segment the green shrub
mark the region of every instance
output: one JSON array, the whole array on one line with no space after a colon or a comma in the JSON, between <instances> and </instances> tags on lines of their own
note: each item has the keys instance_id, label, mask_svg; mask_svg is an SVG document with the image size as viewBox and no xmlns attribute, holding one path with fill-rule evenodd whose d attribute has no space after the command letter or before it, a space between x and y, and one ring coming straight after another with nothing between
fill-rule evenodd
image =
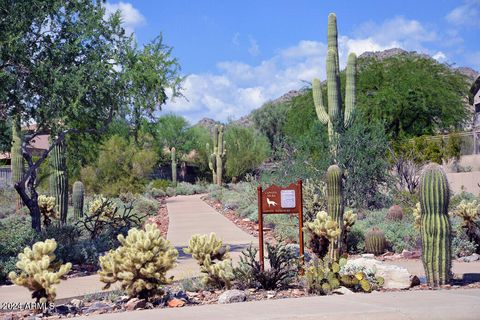
<instances>
[{"instance_id":1,"label":"green shrub","mask_svg":"<svg viewBox=\"0 0 480 320\"><path fill-rule=\"evenodd\" d=\"M2 219L6 217L15 213L16 211L16 205L17 193L14 188L8 186L6 187L1 186L3 187L0 187L0 219Z\"/></svg>"},{"instance_id":2,"label":"green shrub","mask_svg":"<svg viewBox=\"0 0 480 320\"><path fill-rule=\"evenodd\" d=\"M137 216L142 217L153 215L156 215L158 211L160 206L159 202L151 198L147 198L147 197L141 195L137 195L134 202L133 203L133 214Z\"/></svg>"},{"instance_id":3,"label":"green shrub","mask_svg":"<svg viewBox=\"0 0 480 320\"><path fill-rule=\"evenodd\" d=\"M176 194L179 195L191 195L195 194L195 190L194 185L185 182L181 182L177 184L176 190Z\"/></svg>"},{"instance_id":4,"label":"green shrub","mask_svg":"<svg viewBox=\"0 0 480 320\"><path fill-rule=\"evenodd\" d=\"M173 187L173 183L169 180L161 179L155 179L157 180L152 180L149 184L149 185L151 188L160 189L164 191L166 191L167 187Z\"/></svg>"}]
</instances>

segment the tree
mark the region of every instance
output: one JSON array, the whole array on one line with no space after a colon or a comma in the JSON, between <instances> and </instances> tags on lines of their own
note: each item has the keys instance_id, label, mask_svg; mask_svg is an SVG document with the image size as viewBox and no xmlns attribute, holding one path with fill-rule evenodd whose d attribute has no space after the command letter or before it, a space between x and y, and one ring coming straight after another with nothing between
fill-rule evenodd
<instances>
[{"instance_id":1,"label":"tree","mask_svg":"<svg viewBox=\"0 0 480 320\"><path fill-rule=\"evenodd\" d=\"M174 147L176 148L177 156L179 159L188 152L191 151L189 143L191 139L191 132L189 129L189 123L184 117L173 114L167 114L159 118L153 126L153 133L156 139L157 147L160 151L169 150ZM169 158L165 158L165 162L169 162Z\"/></svg>"},{"instance_id":2,"label":"tree","mask_svg":"<svg viewBox=\"0 0 480 320\"><path fill-rule=\"evenodd\" d=\"M233 179L239 178L258 167L270 155L270 148L267 138L253 129L235 126L228 126L225 135L226 155L226 175Z\"/></svg>"},{"instance_id":3,"label":"tree","mask_svg":"<svg viewBox=\"0 0 480 320\"><path fill-rule=\"evenodd\" d=\"M271 146L274 147L274 143L282 137L283 133L283 127L287 119L287 112L289 108L289 103L267 103L260 108L252 111L252 117L255 127L267 137L269 141Z\"/></svg>"},{"instance_id":4,"label":"tree","mask_svg":"<svg viewBox=\"0 0 480 320\"><path fill-rule=\"evenodd\" d=\"M0 114L3 120L10 119L15 115L20 116L22 124L36 123L36 128L33 133L23 135L22 154L28 167L21 180L15 184L15 188L30 212L33 227L37 232L41 229L36 186L37 170L49 155L52 149L63 142L69 134L99 135L105 132L113 118L118 114L134 119L141 113L153 114L167 100L163 93L168 89L178 96L181 79L177 62L170 57L171 49L162 45L160 37L141 51L137 49L132 37L126 37L121 25L119 12L106 19L102 2L85 0L55 0L49 1L5 0L0 5ZM38 159L34 159L27 147L31 140L43 131L50 131L52 140L50 146Z\"/></svg>"}]
</instances>

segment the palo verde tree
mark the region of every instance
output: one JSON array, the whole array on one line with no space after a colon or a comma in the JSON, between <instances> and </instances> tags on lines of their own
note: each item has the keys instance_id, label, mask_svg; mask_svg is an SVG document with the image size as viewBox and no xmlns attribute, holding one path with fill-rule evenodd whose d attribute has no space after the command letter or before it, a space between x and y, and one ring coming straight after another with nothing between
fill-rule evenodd
<instances>
[{"instance_id":1,"label":"palo verde tree","mask_svg":"<svg viewBox=\"0 0 480 320\"><path fill-rule=\"evenodd\" d=\"M27 167L21 180L15 183L15 187L32 218L32 226L37 232L41 230L36 184L38 167L46 160L53 149L62 143L68 135L98 135L103 133L116 115L134 118L140 114L153 114L168 99L165 93L168 88L175 95L179 95L181 80L177 61L171 57L171 49L163 45L160 37L139 51L132 37L127 37L122 27L119 12L106 18L102 1L78 0L55 0L49 1L5 0L0 3L0 97L0 115L3 121L10 121L15 116L20 116L22 125L35 124L35 130L22 135L22 154ZM51 139L50 147L38 157L34 158L27 146L41 132L50 131Z\"/></svg>"}]
</instances>

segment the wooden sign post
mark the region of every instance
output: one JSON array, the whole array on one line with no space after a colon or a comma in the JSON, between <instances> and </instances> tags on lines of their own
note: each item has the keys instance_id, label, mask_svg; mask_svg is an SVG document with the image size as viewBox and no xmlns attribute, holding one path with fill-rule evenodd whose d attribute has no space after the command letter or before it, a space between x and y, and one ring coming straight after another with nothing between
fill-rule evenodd
<instances>
[{"instance_id":1,"label":"wooden sign post","mask_svg":"<svg viewBox=\"0 0 480 320\"><path fill-rule=\"evenodd\" d=\"M259 241L259 256L262 269L264 269L264 254L263 221L263 214L298 214L299 226L299 238L300 254L303 263L304 249L303 224L303 208L302 185L302 180L298 180L297 184L293 183L286 187L281 187L274 185L269 186L264 191L260 185L257 190L258 194L258 207Z\"/></svg>"}]
</instances>

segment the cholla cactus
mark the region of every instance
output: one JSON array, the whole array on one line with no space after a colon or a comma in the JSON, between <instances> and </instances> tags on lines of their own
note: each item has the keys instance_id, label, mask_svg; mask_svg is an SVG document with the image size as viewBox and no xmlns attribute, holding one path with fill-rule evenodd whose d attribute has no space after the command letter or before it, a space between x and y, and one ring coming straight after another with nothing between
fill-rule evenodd
<instances>
[{"instance_id":1,"label":"cholla cactus","mask_svg":"<svg viewBox=\"0 0 480 320\"><path fill-rule=\"evenodd\" d=\"M55 209L56 205L56 202L55 197L48 196L44 195L40 195L38 198L38 203L40 211L43 217L43 221L46 228L47 227L51 224L52 219L58 219L58 217Z\"/></svg>"},{"instance_id":2,"label":"cholla cactus","mask_svg":"<svg viewBox=\"0 0 480 320\"><path fill-rule=\"evenodd\" d=\"M344 214L344 218L343 216L345 231L348 233L356 222L357 218L357 214L353 213L353 210L347 210Z\"/></svg>"},{"instance_id":3,"label":"cholla cactus","mask_svg":"<svg viewBox=\"0 0 480 320\"><path fill-rule=\"evenodd\" d=\"M113 202L106 198L101 195L96 195L93 200L89 202L88 207L86 214L90 216L95 215L99 215L99 219L106 221L110 220L115 214L117 207Z\"/></svg>"},{"instance_id":4,"label":"cholla cactus","mask_svg":"<svg viewBox=\"0 0 480 320\"><path fill-rule=\"evenodd\" d=\"M469 224L474 223L479 219L480 211L480 204L475 200L469 202L463 199L460 203L452 213L454 215L458 216L462 218L464 222L464 226L467 226Z\"/></svg>"},{"instance_id":5,"label":"cholla cactus","mask_svg":"<svg viewBox=\"0 0 480 320\"><path fill-rule=\"evenodd\" d=\"M412 208L412 212L414 219L414 225L416 229L420 230L421 226L421 206L419 201L413 209Z\"/></svg>"},{"instance_id":6,"label":"cholla cactus","mask_svg":"<svg viewBox=\"0 0 480 320\"><path fill-rule=\"evenodd\" d=\"M222 241L216 238L216 234L212 233L209 235L193 235L190 240L188 248L183 249L186 254L191 254L193 258L197 261L200 266L201 271L204 275L202 281L204 285L216 287L225 287L230 288L231 282L234 278L232 264L228 253L229 251L229 247L224 245Z\"/></svg>"},{"instance_id":7,"label":"cholla cactus","mask_svg":"<svg viewBox=\"0 0 480 320\"><path fill-rule=\"evenodd\" d=\"M308 233L310 242L310 246L312 250L319 258L323 258L326 254L329 249L329 245L340 235L340 229L337 222L330 217L325 211L318 212L315 220L311 222L307 222L304 229Z\"/></svg>"},{"instance_id":8,"label":"cholla cactus","mask_svg":"<svg viewBox=\"0 0 480 320\"><path fill-rule=\"evenodd\" d=\"M16 264L16 267L21 270L20 274L13 272L9 272L9 277L13 283L23 286L32 291L32 296L38 303L54 302L56 295L56 289L54 285L60 283L61 277L71 270L71 263L67 263L62 265L54 262L55 258L54 252L57 246L55 239L48 239L43 242L37 242L31 247L26 247L23 252L18 255L19 260Z\"/></svg>"},{"instance_id":9,"label":"cholla cactus","mask_svg":"<svg viewBox=\"0 0 480 320\"><path fill-rule=\"evenodd\" d=\"M109 288L114 283L119 281L123 290L130 296L146 299L156 294L163 294L162 287L172 281L166 277L167 271L173 268L176 264L176 260L178 256L178 251L166 240L162 237L158 228L152 224L145 225L145 231L134 228L130 229L127 236L118 235L118 239L121 244L117 249L111 250L105 255L100 258L100 281L105 283L104 289Z\"/></svg>"}]
</instances>

